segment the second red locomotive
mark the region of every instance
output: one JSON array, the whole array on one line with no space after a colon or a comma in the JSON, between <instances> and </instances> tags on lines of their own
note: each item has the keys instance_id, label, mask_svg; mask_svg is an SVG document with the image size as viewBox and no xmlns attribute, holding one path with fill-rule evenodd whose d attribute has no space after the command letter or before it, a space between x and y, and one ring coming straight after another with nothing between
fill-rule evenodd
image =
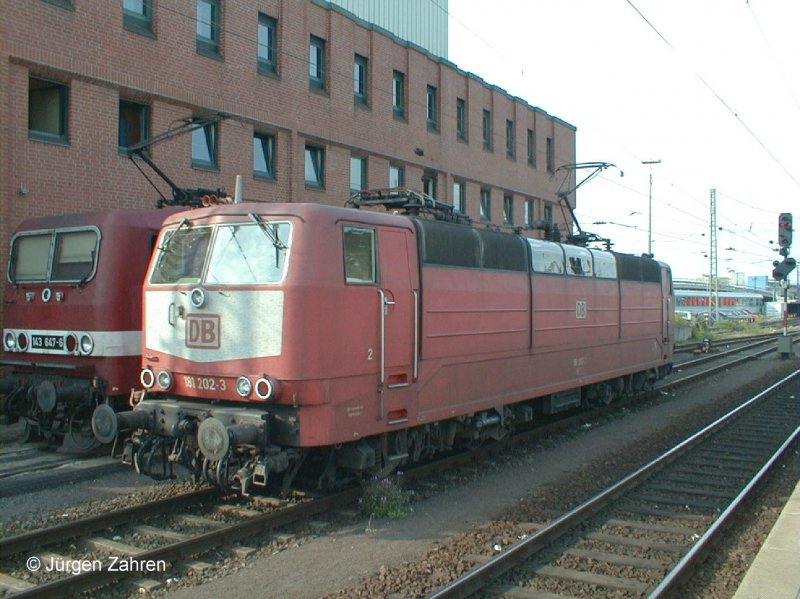
<instances>
[{"instance_id":1,"label":"second red locomotive","mask_svg":"<svg viewBox=\"0 0 800 599\"><path fill-rule=\"evenodd\" d=\"M118 414L102 405L94 413L93 426L98 439L109 443L126 430L124 457L152 476L169 476L172 463L181 463L219 485L248 492L278 474L287 488L299 472L313 472L319 486L332 485L343 474L381 474L455 445L500 437L542 413L552 413L589 403L603 403L639 389L670 371L672 355L672 287L669 267L651 259L528 239L519 235L458 224L446 207L414 193L380 195L389 208L411 209L411 216L308 204L239 204L201 209L167 219L144 284L143 400L132 410Z\"/></svg>"},{"instance_id":2,"label":"second red locomotive","mask_svg":"<svg viewBox=\"0 0 800 599\"><path fill-rule=\"evenodd\" d=\"M23 222L12 237L7 277L1 364L6 367L7 375L3 382L3 411L7 417L24 419L30 432L40 434L55 443L65 438L67 449L88 450L94 442L89 423L94 407L105 401L118 408L124 408L132 389L138 386L141 355L141 286L157 234L169 210L112 210L96 212L35 218Z\"/></svg>"}]
</instances>

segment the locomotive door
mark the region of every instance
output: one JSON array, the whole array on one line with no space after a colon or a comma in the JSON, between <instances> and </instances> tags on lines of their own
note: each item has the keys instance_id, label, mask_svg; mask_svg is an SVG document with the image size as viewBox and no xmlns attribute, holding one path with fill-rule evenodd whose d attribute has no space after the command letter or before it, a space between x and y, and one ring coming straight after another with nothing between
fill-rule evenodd
<instances>
[{"instance_id":1,"label":"locomotive door","mask_svg":"<svg viewBox=\"0 0 800 599\"><path fill-rule=\"evenodd\" d=\"M378 290L378 311L380 343L379 347L380 361L379 370L380 386L382 390L396 390L408 387L413 381L415 375L416 357L416 344L418 293L416 261L413 245L414 240L410 230L396 228L378 228L378 248L380 275L380 284ZM387 406L391 415L392 406Z\"/></svg>"}]
</instances>

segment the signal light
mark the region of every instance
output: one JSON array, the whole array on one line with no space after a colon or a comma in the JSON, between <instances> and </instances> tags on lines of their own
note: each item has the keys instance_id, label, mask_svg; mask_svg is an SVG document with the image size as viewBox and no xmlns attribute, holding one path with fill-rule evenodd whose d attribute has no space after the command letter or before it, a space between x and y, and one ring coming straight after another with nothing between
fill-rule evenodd
<instances>
[{"instance_id":1,"label":"signal light","mask_svg":"<svg viewBox=\"0 0 800 599\"><path fill-rule=\"evenodd\" d=\"M792 241L793 226L791 213L781 213L779 216L778 243L781 248L786 248L792 245Z\"/></svg>"},{"instance_id":2,"label":"signal light","mask_svg":"<svg viewBox=\"0 0 800 599\"><path fill-rule=\"evenodd\" d=\"M771 276L776 280L785 280L788 276L796 267L796 259L787 256L782 262L774 261L773 264L774 268Z\"/></svg>"}]
</instances>

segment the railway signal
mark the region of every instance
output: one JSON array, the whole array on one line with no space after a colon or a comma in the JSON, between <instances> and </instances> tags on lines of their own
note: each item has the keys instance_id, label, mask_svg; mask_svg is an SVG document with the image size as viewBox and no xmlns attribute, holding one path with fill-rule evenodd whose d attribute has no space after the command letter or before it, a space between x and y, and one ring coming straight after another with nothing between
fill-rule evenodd
<instances>
[{"instance_id":1,"label":"railway signal","mask_svg":"<svg viewBox=\"0 0 800 599\"><path fill-rule=\"evenodd\" d=\"M791 246L792 242L793 225L792 220L792 213L780 213L779 218L778 241L780 248L787 248ZM782 255L786 255L784 252Z\"/></svg>"},{"instance_id":2,"label":"railway signal","mask_svg":"<svg viewBox=\"0 0 800 599\"><path fill-rule=\"evenodd\" d=\"M774 268L772 274L773 279L778 280L786 280L788 276L796 267L796 259L789 257L785 257L782 262L774 261L773 264Z\"/></svg>"}]
</instances>

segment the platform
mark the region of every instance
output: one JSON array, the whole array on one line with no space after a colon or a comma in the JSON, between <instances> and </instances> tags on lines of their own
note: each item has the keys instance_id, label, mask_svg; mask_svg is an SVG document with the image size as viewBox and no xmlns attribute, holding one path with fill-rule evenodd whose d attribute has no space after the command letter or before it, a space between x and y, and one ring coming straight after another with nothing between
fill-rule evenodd
<instances>
[{"instance_id":1,"label":"platform","mask_svg":"<svg viewBox=\"0 0 800 599\"><path fill-rule=\"evenodd\" d=\"M745 576L733 599L800 599L800 481L796 486L790 498Z\"/></svg>"}]
</instances>

